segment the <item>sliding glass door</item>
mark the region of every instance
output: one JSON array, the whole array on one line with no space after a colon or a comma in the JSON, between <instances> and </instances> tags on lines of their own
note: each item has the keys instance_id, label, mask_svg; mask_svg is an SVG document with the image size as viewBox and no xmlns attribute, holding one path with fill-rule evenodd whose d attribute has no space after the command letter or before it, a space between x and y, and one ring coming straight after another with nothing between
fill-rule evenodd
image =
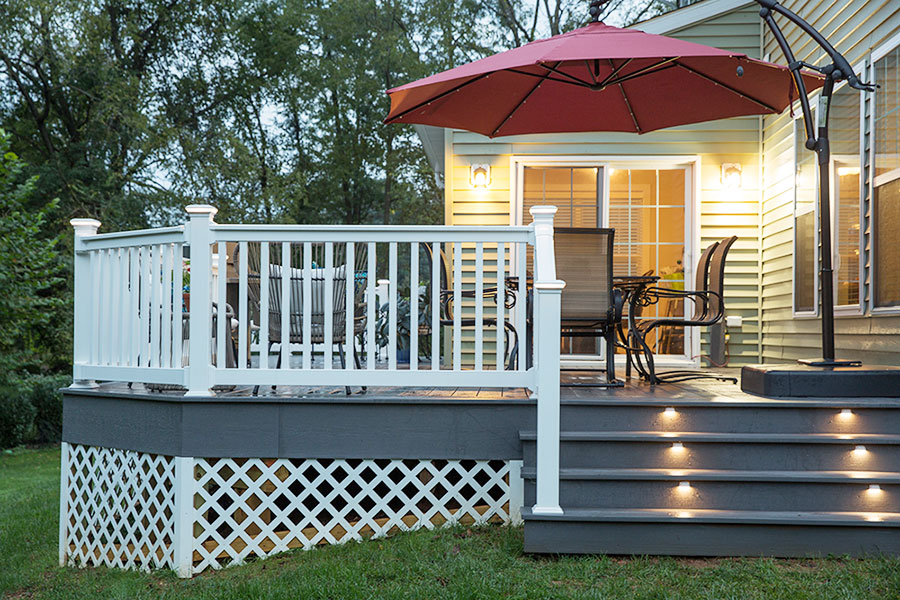
<instances>
[{"instance_id":1,"label":"sliding glass door","mask_svg":"<svg viewBox=\"0 0 900 600\"><path fill-rule=\"evenodd\" d=\"M520 202L522 222L527 225L531 220L528 210L535 205L556 205L558 209L556 227L611 227L615 229L614 274L622 276L652 274L660 277L659 286L685 289L685 248L690 248L690 223L692 206L690 166L633 168L626 163L611 163L586 166L560 164L549 165L523 165L520 172ZM689 359L690 343L684 328L665 327L652 334L648 339L656 354ZM594 338L563 338L561 351L570 359L596 359L601 355L602 343ZM644 320L668 316L683 316L684 301L664 300L660 304L643 308L637 319ZM687 281L692 281L691 268L688 264Z\"/></svg>"}]
</instances>

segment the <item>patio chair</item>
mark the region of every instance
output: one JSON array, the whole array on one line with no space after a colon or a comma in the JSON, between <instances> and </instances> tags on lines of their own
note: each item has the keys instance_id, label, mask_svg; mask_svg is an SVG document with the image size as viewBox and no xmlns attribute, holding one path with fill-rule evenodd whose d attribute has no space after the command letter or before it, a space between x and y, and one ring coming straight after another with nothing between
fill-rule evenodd
<instances>
[{"instance_id":1,"label":"patio chair","mask_svg":"<svg viewBox=\"0 0 900 600\"><path fill-rule=\"evenodd\" d=\"M448 260L442 247L439 260L440 271L439 275L440 287L440 326L453 326L455 322L453 305L455 292L450 286ZM504 347L505 351L504 362L508 371L517 367L519 352L518 333L510 320L504 320ZM511 309L515 307L517 299L518 281L515 286L509 284L503 292L503 301L506 309ZM483 286L482 297L496 305L500 294L496 286ZM429 270L433 264L433 252L431 244L425 243L420 243L420 247L428 262ZM497 327L497 319L485 316L482 321L482 327ZM473 327L477 324L475 318L464 318L460 320L460 327ZM461 290L461 297L475 299L475 290ZM427 334L431 334L430 321L426 326Z\"/></svg>"},{"instance_id":2,"label":"patio chair","mask_svg":"<svg viewBox=\"0 0 900 600\"><path fill-rule=\"evenodd\" d=\"M713 373L694 370L675 370L657 373L655 371L652 352L646 342L647 336L655 329L662 326L693 327L709 326L717 323L725 316L724 293L724 270L727 253L738 238L734 236L712 244L704 250L698 262L695 280L697 290L679 290L656 287L645 289L644 296L647 302L657 302L661 299L690 300L693 304L693 314L688 318L665 317L645 321L638 325L636 321L632 324L636 339L643 350L644 357L648 363L645 369L641 364L642 373L652 384L663 383L672 383L696 379L712 379L737 383L736 378ZM640 352L636 356L640 366Z\"/></svg>"},{"instance_id":3,"label":"patio chair","mask_svg":"<svg viewBox=\"0 0 900 600\"><path fill-rule=\"evenodd\" d=\"M354 269L349 275L345 264L332 268L332 343L337 345L341 368L347 368L343 345L349 343L356 368L361 370L361 364L354 340L346 340L345 320L348 312L346 294L346 279L348 275L355 278L352 312L354 338L365 330L366 322L364 299L367 274L365 270L366 260L365 252L358 248ZM286 270L290 279L289 329L287 340L289 344L303 344L303 289L304 269L293 268L283 269L281 264L269 263L269 304L268 345L260 360L268 360L272 346L283 343L282 328L282 276ZM311 303L310 344L325 344L325 298L327 282L324 268L314 268L310 270ZM259 325L260 297L260 258L258 245L250 245L248 255L248 294L252 321ZM313 252L322 252L323 244L313 244ZM282 353L279 353L276 368L281 368ZM258 394L259 385L252 390L254 395ZM351 394L350 386L345 386L346 394Z\"/></svg>"},{"instance_id":4,"label":"patio chair","mask_svg":"<svg viewBox=\"0 0 900 600\"><path fill-rule=\"evenodd\" d=\"M616 379L615 370L616 326L622 319L623 295L613 287L613 253L614 229L602 228L559 228L554 231L557 277L566 282L561 299L561 336L603 338L606 344L606 368L598 370L606 372L606 382L586 382L561 384L572 387L621 387L624 383Z\"/></svg>"}]
</instances>

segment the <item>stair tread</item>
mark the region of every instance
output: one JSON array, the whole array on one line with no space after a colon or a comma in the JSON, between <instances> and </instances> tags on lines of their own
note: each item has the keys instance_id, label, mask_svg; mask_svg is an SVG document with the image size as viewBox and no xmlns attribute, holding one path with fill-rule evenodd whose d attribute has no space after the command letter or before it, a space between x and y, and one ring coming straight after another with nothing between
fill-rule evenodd
<instances>
[{"instance_id":1,"label":"stair tread","mask_svg":"<svg viewBox=\"0 0 900 600\"><path fill-rule=\"evenodd\" d=\"M806 470L802 471L778 470L698 469L640 468L561 468L559 478L570 480L655 480L678 481L684 480L703 481L773 481L796 482L841 482L865 484L874 483L900 483L900 473L894 472L833 470L827 471ZM524 467L521 472L524 479L534 479L536 471L534 467Z\"/></svg>"},{"instance_id":2,"label":"stair tread","mask_svg":"<svg viewBox=\"0 0 900 600\"><path fill-rule=\"evenodd\" d=\"M521 514L527 525L528 520L564 521L668 522L703 523L766 524L778 524L807 526L816 525L882 527L900 527L900 513L864 512L815 512L793 511L750 511L707 509L678 510L654 508L636 509L617 509L563 508L563 514L532 514L530 507L522 507Z\"/></svg>"},{"instance_id":3,"label":"stair tread","mask_svg":"<svg viewBox=\"0 0 900 600\"><path fill-rule=\"evenodd\" d=\"M888 434L832 433L778 433L724 432L693 432L625 431L561 431L560 436L561 441L618 441L689 442L742 442L765 443L806 443L829 444L900 444L900 435ZM535 441L536 431L520 431L519 436L521 441Z\"/></svg>"},{"instance_id":4,"label":"stair tread","mask_svg":"<svg viewBox=\"0 0 900 600\"><path fill-rule=\"evenodd\" d=\"M888 398L807 398L800 399L778 398L759 398L755 397L735 398L720 397L712 401L708 398L697 398L686 395L678 398L630 397L620 397L612 396L607 398L599 397L581 398L563 397L560 401L561 406L607 406L648 407L670 407L719 408L727 409L732 408L828 408L832 409L857 408L891 408L900 409L900 399Z\"/></svg>"}]
</instances>

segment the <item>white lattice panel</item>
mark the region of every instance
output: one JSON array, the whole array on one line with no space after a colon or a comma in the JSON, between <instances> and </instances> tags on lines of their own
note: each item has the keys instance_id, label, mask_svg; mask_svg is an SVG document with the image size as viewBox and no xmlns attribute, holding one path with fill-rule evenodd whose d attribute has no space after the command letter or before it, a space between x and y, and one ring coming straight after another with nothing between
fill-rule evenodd
<instances>
[{"instance_id":1,"label":"white lattice panel","mask_svg":"<svg viewBox=\"0 0 900 600\"><path fill-rule=\"evenodd\" d=\"M68 444L63 453L63 473L62 556L67 564L81 566L105 566L143 570L173 566L174 510L174 469L172 457L115 449Z\"/></svg>"},{"instance_id":2,"label":"white lattice panel","mask_svg":"<svg viewBox=\"0 0 900 600\"><path fill-rule=\"evenodd\" d=\"M444 460L300 460L278 459L197 459L194 468L196 483L194 534L194 573L242 561L251 556L265 556L292 548L310 548L318 544L334 544L423 527L430 528L448 523L480 523L509 520L509 463L504 461Z\"/></svg>"}]
</instances>

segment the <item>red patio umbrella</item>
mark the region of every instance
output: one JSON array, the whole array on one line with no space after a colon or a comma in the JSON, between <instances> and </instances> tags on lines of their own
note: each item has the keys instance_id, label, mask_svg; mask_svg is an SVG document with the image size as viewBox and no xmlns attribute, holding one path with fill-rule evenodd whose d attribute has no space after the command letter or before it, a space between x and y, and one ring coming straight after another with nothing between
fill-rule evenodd
<instances>
[{"instance_id":1,"label":"red patio umbrella","mask_svg":"<svg viewBox=\"0 0 900 600\"><path fill-rule=\"evenodd\" d=\"M621 29L594 21L585 27L504 52L389 90L391 108L386 123L414 123L469 130L492 137L527 133L613 131L644 133L672 126L753 114L777 114L799 96L788 68L750 58L746 55L631 29ZM808 91L822 86L820 75L803 74Z\"/></svg>"}]
</instances>

